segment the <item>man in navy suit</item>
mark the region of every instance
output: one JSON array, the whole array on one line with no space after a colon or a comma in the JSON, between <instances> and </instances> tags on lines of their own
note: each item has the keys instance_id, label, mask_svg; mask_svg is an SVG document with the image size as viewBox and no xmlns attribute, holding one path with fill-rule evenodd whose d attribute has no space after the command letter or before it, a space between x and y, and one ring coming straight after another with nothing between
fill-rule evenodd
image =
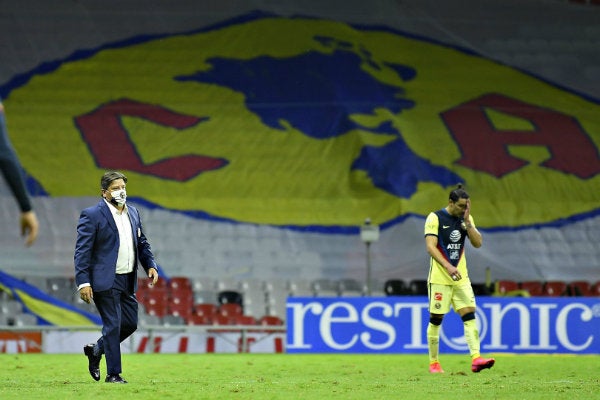
<instances>
[{"instance_id":1,"label":"man in navy suit","mask_svg":"<svg viewBox=\"0 0 600 400\"><path fill-rule=\"evenodd\" d=\"M88 358L88 369L93 379L98 381L100 377L99 365L103 353L106 357L107 375L105 382L112 383L128 383L120 376L122 372L120 343L128 337L137 329L138 313L138 305L135 295L137 287L137 267L139 262L154 285L158 279L158 270L149 244L143 232L140 217L137 209L130 205L126 205L126 189L127 177L119 172L111 171L104 174L101 179L101 193L102 199L97 205L84 209L81 213L77 229L77 238L74 257L76 283L82 300L88 303L93 300L101 316L103 324L102 335L97 342L84 346L84 353Z\"/></svg>"}]
</instances>

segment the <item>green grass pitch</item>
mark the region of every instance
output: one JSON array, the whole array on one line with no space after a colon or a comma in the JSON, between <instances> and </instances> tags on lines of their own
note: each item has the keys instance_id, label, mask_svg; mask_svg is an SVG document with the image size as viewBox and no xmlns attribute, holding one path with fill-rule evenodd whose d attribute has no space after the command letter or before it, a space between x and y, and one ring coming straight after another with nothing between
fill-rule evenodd
<instances>
[{"instance_id":1,"label":"green grass pitch","mask_svg":"<svg viewBox=\"0 0 600 400\"><path fill-rule=\"evenodd\" d=\"M434 375L427 373L427 355L374 355L210 354L127 354L123 356L123 377L130 382L125 386L93 381L87 371L87 359L83 355L23 354L2 354L0 358L0 400L18 400L40 399L48 400L113 398L120 399L314 399L442 399L446 400L497 399L570 399L600 399L600 362L598 356L532 355L495 355L496 361L494 368L477 373L470 372L470 361L467 355L441 355L441 362L446 374ZM105 373L104 359L100 365L103 377Z\"/></svg>"}]
</instances>

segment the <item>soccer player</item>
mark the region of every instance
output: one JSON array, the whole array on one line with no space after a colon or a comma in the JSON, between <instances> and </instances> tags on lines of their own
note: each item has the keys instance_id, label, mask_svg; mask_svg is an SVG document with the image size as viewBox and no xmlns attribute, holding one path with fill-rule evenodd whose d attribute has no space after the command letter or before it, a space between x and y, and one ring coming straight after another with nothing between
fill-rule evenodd
<instances>
[{"instance_id":1,"label":"soccer player","mask_svg":"<svg viewBox=\"0 0 600 400\"><path fill-rule=\"evenodd\" d=\"M428 370L432 373L444 373L438 359L439 349L439 331L445 314L449 312L451 306L460 316L464 325L464 332L472 360L471 371L476 372L494 366L494 358L481 358L479 337L475 317L476 306L474 293L469 279L465 255L465 239L468 238L471 244L476 248L482 247L482 235L477 229L470 211L471 205L469 196L459 183L457 188L450 192L448 205L439 211L431 212L426 219L424 231L427 252L431 255L428 282L428 289L430 320L428 325L427 332L430 365Z\"/></svg>"}]
</instances>

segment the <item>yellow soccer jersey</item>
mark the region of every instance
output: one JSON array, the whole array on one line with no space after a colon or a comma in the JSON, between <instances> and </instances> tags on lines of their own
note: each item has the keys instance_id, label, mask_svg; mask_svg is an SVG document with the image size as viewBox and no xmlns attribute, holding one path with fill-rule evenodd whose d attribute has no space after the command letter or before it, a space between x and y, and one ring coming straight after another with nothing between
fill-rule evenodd
<instances>
[{"instance_id":1,"label":"yellow soccer jersey","mask_svg":"<svg viewBox=\"0 0 600 400\"><path fill-rule=\"evenodd\" d=\"M424 233L425 236L432 235L438 237L438 243L437 248L446 259L453 265L458 268L459 272L462 277L460 281L456 282L451 278L445 268L438 263L432 256L430 259L430 266L428 280L429 283L452 285L461 284L469 281L465 252L465 240L468 236L466 231L462 227L463 219L458 217L451 216L444 208L435 212L431 212L426 219ZM475 226L473 217L470 215L470 223Z\"/></svg>"}]
</instances>

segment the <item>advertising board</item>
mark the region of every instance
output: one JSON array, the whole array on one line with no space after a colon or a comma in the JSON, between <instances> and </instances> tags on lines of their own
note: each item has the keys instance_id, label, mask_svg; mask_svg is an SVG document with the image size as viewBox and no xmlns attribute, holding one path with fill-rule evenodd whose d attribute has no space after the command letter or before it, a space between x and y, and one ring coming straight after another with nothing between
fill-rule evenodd
<instances>
[{"instance_id":1,"label":"advertising board","mask_svg":"<svg viewBox=\"0 0 600 400\"><path fill-rule=\"evenodd\" d=\"M287 335L286 352L294 353L427 353L426 331L429 319L426 297L400 296L396 297L362 297L342 298L290 297L287 301ZM600 354L600 298L564 298L479 297L476 315L482 352ZM462 320L452 310L444 319L440 333L440 351L448 353L458 353L469 352L464 336Z\"/></svg>"}]
</instances>

